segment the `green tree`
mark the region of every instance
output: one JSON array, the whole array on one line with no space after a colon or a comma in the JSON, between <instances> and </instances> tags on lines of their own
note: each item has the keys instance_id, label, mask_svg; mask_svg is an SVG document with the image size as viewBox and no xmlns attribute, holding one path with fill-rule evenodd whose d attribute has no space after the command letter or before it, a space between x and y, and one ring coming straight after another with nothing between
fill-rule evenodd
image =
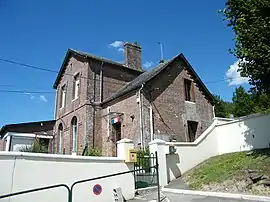
<instances>
[{"instance_id":1,"label":"green tree","mask_svg":"<svg viewBox=\"0 0 270 202\"><path fill-rule=\"evenodd\" d=\"M20 152L24 152L39 153L48 153L48 145L44 145L41 140L37 138L37 139L34 140L33 145L30 146L26 146L20 149Z\"/></svg>"},{"instance_id":2,"label":"green tree","mask_svg":"<svg viewBox=\"0 0 270 202\"><path fill-rule=\"evenodd\" d=\"M226 21L228 22L228 26L234 30L235 34L235 48L231 51L236 57L240 59L240 72L242 76L248 76L250 79L250 83L253 87L252 89L257 92L263 92L270 93L270 24L270 0L227 0L225 7L223 11L221 11L224 15Z\"/></svg>"},{"instance_id":3,"label":"green tree","mask_svg":"<svg viewBox=\"0 0 270 202\"><path fill-rule=\"evenodd\" d=\"M229 118L232 113L233 115L233 103L224 101L219 95L213 95L215 99L214 103L215 107L215 116L218 117Z\"/></svg>"},{"instance_id":4,"label":"green tree","mask_svg":"<svg viewBox=\"0 0 270 202\"><path fill-rule=\"evenodd\" d=\"M251 95L245 91L245 89L241 86L238 88L236 88L234 94L233 92L233 96L232 100L234 105L234 111L233 113L235 117L245 116L254 113L253 106L254 108L253 103Z\"/></svg>"},{"instance_id":5,"label":"green tree","mask_svg":"<svg viewBox=\"0 0 270 202\"><path fill-rule=\"evenodd\" d=\"M250 96L252 96L253 107L253 111L257 113L269 113L270 111L270 96L266 94L260 94L254 93Z\"/></svg>"}]
</instances>

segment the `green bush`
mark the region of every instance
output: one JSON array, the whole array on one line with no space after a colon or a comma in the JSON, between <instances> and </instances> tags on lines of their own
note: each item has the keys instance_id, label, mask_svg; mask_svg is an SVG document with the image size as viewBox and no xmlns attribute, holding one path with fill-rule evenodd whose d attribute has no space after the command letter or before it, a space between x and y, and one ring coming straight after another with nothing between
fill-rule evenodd
<instances>
[{"instance_id":1,"label":"green bush","mask_svg":"<svg viewBox=\"0 0 270 202\"><path fill-rule=\"evenodd\" d=\"M40 140L39 139L35 139L33 143L33 145L29 146L25 146L25 147L20 149L20 152L24 152L39 153L48 153L48 145L41 144Z\"/></svg>"},{"instance_id":2,"label":"green bush","mask_svg":"<svg viewBox=\"0 0 270 202\"><path fill-rule=\"evenodd\" d=\"M149 157L152 157L150 153L148 146L145 150L141 150L137 151L137 162L135 164L136 167L141 168L145 170L145 172L150 172L151 168L150 167L154 165L151 165L151 160L153 159Z\"/></svg>"},{"instance_id":3,"label":"green bush","mask_svg":"<svg viewBox=\"0 0 270 202\"><path fill-rule=\"evenodd\" d=\"M85 156L102 156L101 151L100 150L96 148L91 147L87 149L84 155Z\"/></svg>"}]
</instances>

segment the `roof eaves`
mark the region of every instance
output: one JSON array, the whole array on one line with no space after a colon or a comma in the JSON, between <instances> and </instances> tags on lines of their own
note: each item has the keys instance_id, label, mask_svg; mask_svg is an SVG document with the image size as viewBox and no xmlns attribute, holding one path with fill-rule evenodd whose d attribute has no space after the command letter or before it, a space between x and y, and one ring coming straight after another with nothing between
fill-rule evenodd
<instances>
[{"instance_id":1,"label":"roof eaves","mask_svg":"<svg viewBox=\"0 0 270 202\"><path fill-rule=\"evenodd\" d=\"M72 53L85 58L88 58L104 62L110 64L114 65L130 70L134 72L142 73L145 72L144 70L134 69L127 66L121 63L113 61L109 59L101 57L96 56L88 53L82 52L72 49L68 49L64 60L61 67L54 84L53 87L55 89L56 89L63 72L65 67L65 65L68 59Z\"/></svg>"},{"instance_id":2,"label":"roof eaves","mask_svg":"<svg viewBox=\"0 0 270 202\"><path fill-rule=\"evenodd\" d=\"M7 124L3 126L2 127L0 130L0 136L2 139L2 136L5 132L9 130L9 128L23 125L39 124L40 123L47 124L51 124L49 123L54 124L55 122L55 120L47 120L45 121L28 122L22 123L11 124Z\"/></svg>"},{"instance_id":3,"label":"roof eaves","mask_svg":"<svg viewBox=\"0 0 270 202\"><path fill-rule=\"evenodd\" d=\"M138 72L142 72L140 73L144 72L143 70L135 69L129 67L121 63L117 62L114 61L106 58L96 56L88 53L82 52L76 50L70 49L71 50L75 53L79 55L93 59L100 61L102 61L106 63L116 65L130 70Z\"/></svg>"},{"instance_id":4,"label":"roof eaves","mask_svg":"<svg viewBox=\"0 0 270 202\"><path fill-rule=\"evenodd\" d=\"M141 85L146 83L157 75L170 64L177 58L182 54L179 54L170 60L154 68L150 71L149 72L145 72L136 78L132 81L128 83L121 88L115 93L102 102L101 104L105 104L118 98L134 90L135 90L142 86ZM149 74L149 77L144 78L144 74ZM139 78L142 77L142 79L141 81L137 81L141 79ZM129 86L133 84L134 82L134 85L130 87Z\"/></svg>"},{"instance_id":5,"label":"roof eaves","mask_svg":"<svg viewBox=\"0 0 270 202\"><path fill-rule=\"evenodd\" d=\"M195 76L198 81L204 89L208 95L209 95L213 102L215 98L213 96L205 85L196 72L188 61L182 53L181 56L182 58L188 66L189 68Z\"/></svg>"},{"instance_id":6,"label":"roof eaves","mask_svg":"<svg viewBox=\"0 0 270 202\"><path fill-rule=\"evenodd\" d=\"M54 89L56 89L61 77L65 67L65 65L73 50L69 49L68 49L65 57L60 69L60 71L59 71L53 86Z\"/></svg>"}]
</instances>

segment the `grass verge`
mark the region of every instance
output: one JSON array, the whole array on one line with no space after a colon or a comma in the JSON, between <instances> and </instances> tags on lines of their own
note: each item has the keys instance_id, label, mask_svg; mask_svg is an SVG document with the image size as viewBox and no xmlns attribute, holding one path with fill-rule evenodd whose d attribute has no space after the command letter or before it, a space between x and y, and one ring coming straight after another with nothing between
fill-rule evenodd
<instances>
[{"instance_id":1,"label":"grass verge","mask_svg":"<svg viewBox=\"0 0 270 202\"><path fill-rule=\"evenodd\" d=\"M254 170L258 170L266 176L270 177L270 149L263 149L259 150L254 150L252 154L248 155L248 152L242 152L226 154L214 157L213 157L202 163L193 169L184 174L183 179L191 189L199 189L206 185L217 183L221 183L227 180L231 180L244 179L246 174L244 171L246 171L249 169Z\"/></svg>"}]
</instances>

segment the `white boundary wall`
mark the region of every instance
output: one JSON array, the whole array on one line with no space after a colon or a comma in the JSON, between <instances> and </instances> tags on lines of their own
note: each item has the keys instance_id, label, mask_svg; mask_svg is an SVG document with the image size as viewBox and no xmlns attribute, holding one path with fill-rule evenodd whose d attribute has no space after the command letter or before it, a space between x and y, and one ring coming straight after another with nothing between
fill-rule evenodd
<instances>
[{"instance_id":1,"label":"white boundary wall","mask_svg":"<svg viewBox=\"0 0 270 202\"><path fill-rule=\"evenodd\" d=\"M160 140L155 140L150 143L150 149L151 153L158 151L158 153L160 168L168 168L166 169L161 169L160 172L161 185L164 185L180 176L187 171L200 163L213 156L234 152L245 151L261 148L266 148L270 147L270 115L255 115L247 117L243 117L236 120L217 118L216 117L210 127L198 138L195 141L190 143L186 142L167 142ZM169 154L169 146L171 145L175 146L176 150L176 154Z\"/></svg>"},{"instance_id":2,"label":"white boundary wall","mask_svg":"<svg viewBox=\"0 0 270 202\"><path fill-rule=\"evenodd\" d=\"M69 186L76 181L121 172L128 171L133 169L133 164L126 164L122 158L112 157L87 157L62 155L25 153L16 152L0 152L0 195L16 192L29 189L63 183ZM123 195L126 199L130 199L134 197L134 178L132 173L123 175L107 178L76 185L73 194L73 202L92 201L113 201L113 188L121 187ZM2 199L1 202L17 202L21 201L34 202L46 202L50 201L65 202L67 201L67 191L63 188L58 188L54 189L11 197L10 199ZM93 185L98 184L102 186L103 190L101 194L96 197L93 193Z\"/></svg>"}]
</instances>

